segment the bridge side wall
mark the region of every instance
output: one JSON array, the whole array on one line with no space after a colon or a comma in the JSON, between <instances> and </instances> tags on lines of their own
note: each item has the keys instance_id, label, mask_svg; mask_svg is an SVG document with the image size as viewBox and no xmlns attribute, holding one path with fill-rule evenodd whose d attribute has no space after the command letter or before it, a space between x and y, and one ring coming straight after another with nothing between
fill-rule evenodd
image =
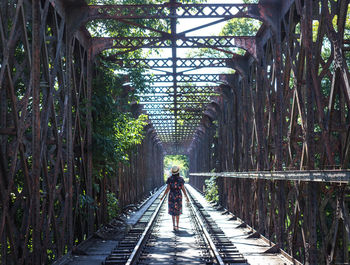
<instances>
[{"instance_id":1,"label":"bridge side wall","mask_svg":"<svg viewBox=\"0 0 350 265\"><path fill-rule=\"evenodd\" d=\"M345 23L349 16L349 6L347 1L294 1L288 10L281 9L272 10L266 23L256 36L257 48L257 59L247 55L234 57L233 67L238 71L227 85L222 85L222 101L217 117L218 126L214 124L194 142L190 152L191 172L205 172L285 170L344 169L349 168L349 104L349 25ZM304 182L218 178L218 183L221 203L261 233L276 243L299 260L308 264L327 264L337 262L349 262L349 229L349 187L343 184ZM198 189L203 189L204 177L195 177L190 180ZM210 138L212 134L211 130L216 130L219 139ZM217 141L217 150L211 149Z\"/></svg>"},{"instance_id":2,"label":"bridge side wall","mask_svg":"<svg viewBox=\"0 0 350 265\"><path fill-rule=\"evenodd\" d=\"M46 264L63 255L75 245L88 237L106 220L107 213L105 205L107 190L117 194L122 206L132 203L161 184L163 169L153 165L161 165L163 160L161 147L148 134L142 145L137 147L137 151L130 155L131 160L130 165L121 167L120 174L110 179L98 179L93 174L92 153L92 117L91 112L92 78L94 66L90 49L90 42L88 33L84 31L70 31L74 27L72 18L66 16L66 3L85 4L85 1L26 1L9 0L0 2L0 244L0 263L5 265L20 264Z\"/></svg>"},{"instance_id":3,"label":"bridge side wall","mask_svg":"<svg viewBox=\"0 0 350 265\"><path fill-rule=\"evenodd\" d=\"M119 195L118 197L122 206L135 203L155 189L164 184L163 177L164 168L163 163L163 150L159 143L154 142L152 134L148 133L142 144L130 153L130 164L121 164L119 168L119 173L117 177L118 187L117 191Z\"/></svg>"}]
</instances>

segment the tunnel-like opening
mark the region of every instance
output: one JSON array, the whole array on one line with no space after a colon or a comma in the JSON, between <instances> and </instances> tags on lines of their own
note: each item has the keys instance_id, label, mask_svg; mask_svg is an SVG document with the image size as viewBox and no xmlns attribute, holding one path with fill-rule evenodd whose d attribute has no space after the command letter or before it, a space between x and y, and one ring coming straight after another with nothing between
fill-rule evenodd
<instances>
[{"instance_id":1,"label":"tunnel-like opening","mask_svg":"<svg viewBox=\"0 0 350 265\"><path fill-rule=\"evenodd\" d=\"M170 175L172 173L170 173L172 166L179 166L180 170L180 176L184 178L185 182L189 182L189 163L190 163L189 159L187 155L166 155L164 158L164 178L165 182L166 180Z\"/></svg>"}]
</instances>

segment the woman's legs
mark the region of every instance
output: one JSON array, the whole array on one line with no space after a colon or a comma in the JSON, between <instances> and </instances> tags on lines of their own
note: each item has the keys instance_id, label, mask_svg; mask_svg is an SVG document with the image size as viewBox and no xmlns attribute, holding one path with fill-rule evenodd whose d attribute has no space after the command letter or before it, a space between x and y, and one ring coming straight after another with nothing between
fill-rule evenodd
<instances>
[{"instance_id":1,"label":"woman's legs","mask_svg":"<svg viewBox=\"0 0 350 265\"><path fill-rule=\"evenodd\" d=\"M176 218L176 226L178 230L179 228L179 219L180 215L177 215Z\"/></svg>"},{"instance_id":2,"label":"woman's legs","mask_svg":"<svg viewBox=\"0 0 350 265\"><path fill-rule=\"evenodd\" d=\"M173 226L174 230L178 230L179 228L179 219L180 215L175 216L173 215L172 214L172 218Z\"/></svg>"},{"instance_id":3,"label":"woman's legs","mask_svg":"<svg viewBox=\"0 0 350 265\"><path fill-rule=\"evenodd\" d=\"M175 217L176 216L172 215L172 219L174 231L175 229L176 226L175 225Z\"/></svg>"}]
</instances>

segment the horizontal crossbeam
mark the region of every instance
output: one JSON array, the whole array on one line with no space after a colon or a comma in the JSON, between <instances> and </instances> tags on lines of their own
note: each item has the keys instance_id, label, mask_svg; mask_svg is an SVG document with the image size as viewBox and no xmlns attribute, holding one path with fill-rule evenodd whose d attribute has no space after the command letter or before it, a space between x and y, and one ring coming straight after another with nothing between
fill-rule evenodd
<instances>
[{"instance_id":1,"label":"horizontal crossbeam","mask_svg":"<svg viewBox=\"0 0 350 265\"><path fill-rule=\"evenodd\" d=\"M209 177L213 176L235 178L258 179L278 180L295 181L301 181L324 182L331 182L350 183L350 171L344 170L323 170L321 171L279 171L257 172L232 172L210 173L191 173L190 176L198 176Z\"/></svg>"},{"instance_id":2,"label":"horizontal crossbeam","mask_svg":"<svg viewBox=\"0 0 350 265\"><path fill-rule=\"evenodd\" d=\"M191 103L196 102L201 103L210 102L211 98L210 96L182 96L178 95L176 98L177 102L179 103L183 102L184 103ZM172 102L174 101L174 97L172 96L142 96L139 98L141 103L143 102L147 103L148 102Z\"/></svg>"},{"instance_id":3,"label":"horizontal crossbeam","mask_svg":"<svg viewBox=\"0 0 350 265\"><path fill-rule=\"evenodd\" d=\"M96 19L152 19L156 18L159 19L182 18L231 18L248 17L260 19L258 4L184 4L176 3L176 14L171 16L170 12L171 4L167 3L165 4L152 4L130 5L91 5L88 7L86 21L90 21Z\"/></svg>"},{"instance_id":4,"label":"horizontal crossbeam","mask_svg":"<svg viewBox=\"0 0 350 265\"><path fill-rule=\"evenodd\" d=\"M177 82L212 82L216 83L224 81L223 80L222 76L226 76L225 75L217 74L188 74L186 75L177 75ZM147 81L154 82L173 82L173 76L171 75L145 75Z\"/></svg>"},{"instance_id":5,"label":"horizontal crossbeam","mask_svg":"<svg viewBox=\"0 0 350 265\"><path fill-rule=\"evenodd\" d=\"M175 130L175 127L163 126L163 127L160 125L155 125L154 127L156 128L157 132L157 134L165 134L172 135L174 131L179 131L179 129ZM182 136L185 135L192 133L194 133L195 129L196 128L190 128L187 130L183 130L182 132ZM177 135L179 136L178 133ZM181 133L180 131L179 133Z\"/></svg>"},{"instance_id":6,"label":"horizontal crossbeam","mask_svg":"<svg viewBox=\"0 0 350 265\"><path fill-rule=\"evenodd\" d=\"M164 103L150 104L146 104L144 108L144 110L156 109L163 110L161 109L170 110L175 110L173 102L169 103ZM200 102L200 103L185 102L183 103L178 103L181 110L181 106L182 108L183 109L189 108L196 109L200 109L204 108L205 103ZM194 106L191 104L195 104L195 106Z\"/></svg>"},{"instance_id":7,"label":"horizontal crossbeam","mask_svg":"<svg viewBox=\"0 0 350 265\"><path fill-rule=\"evenodd\" d=\"M92 39L93 46L95 50L94 53L98 53L104 50L111 49L128 49L133 50L141 48L172 48L172 43L171 38L176 38L176 48L198 48L202 47L213 48L233 48L233 47L245 49L251 54L255 56L256 54L256 44L255 37L249 36L193 36L189 37L177 35L173 37L169 36L165 37L111 37L105 38L101 37ZM114 56L110 57L114 59Z\"/></svg>"},{"instance_id":8,"label":"horizontal crossbeam","mask_svg":"<svg viewBox=\"0 0 350 265\"><path fill-rule=\"evenodd\" d=\"M175 130L175 127L169 128L170 127L158 128L155 126L156 130L157 130L157 134L161 135L162 134L164 133L166 135L173 135L173 134L176 130L178 133L179 129ZM187 131L184 131L181 135L179 131L179 134L176 134L176 136L186 136L191 134L194 133L195 129L194 128Z\"/></svg>"},{"instance_id":9,"label":"horizontal crossbeam","mask_svg":"<svg viewBox=\"0 0 350 265\"><path fill-rule=\"evenodd\" d=\"M177 110L175 111L179 112L184 111L187 113L188 112L193 112L201 113L202 109L198 108L191 107L183 108L176 108L164 109L157 107L159 108L151 107L147 107L149 108L144 108L144 110L147 110L150 116L151 115L155 113L160 114L165 113L165 114L169 112ZM190 114L193 115L192 113Z\"/></svg>"},{"instance_id":10,"label":"horizontal crossbeam","mask_svg":"<svg viewBox=\"0 0 350 265\"><path fill-rule=\"evenodd\" d=\"M175 126L172 127L168 126L163 126L155 124L154 123L154 127L158 131L156 132L162 134L160 133L164 132L164 134L169 134L173 131L175 131ZM180 129L177 127L176 131L179 133L175 135L182 136L186 136L195 132L196 128L197 127L189 127L182 129Z\"/></svg>"},{"instance_id":11,"label":"horizontal crossbeam","mask_svg":"<svg viewBox=\"0 0 350 265\"><path fill-rule=\"evenodd\" d=\"M152 118L148 120L152 121L152 123L155 122L164 121L168 122L166 121L174 121L174 118L168 119L170 118ZM183 120L185 123L190 122L197 122L198 120L198 122L202 119L196 118L190 117L192 118L185 119L187 118L181 119L183 118L178 118L178 120Z\"/></svg>"},{"instance_id":12,"label":"horizontal crossbeam","mask_svg":"<svg viewBox=\"0 0 350 265\"><path fill-rule=\"evenodd\" d=\"M176 36L177 39L176 44L176 48L190 48L201 47L204 45L208 47L225 47L229 48L234 47L243 47L241 48L250 47L246 44L255 45L255 37L247 36L193 36L189 37L181 36ZM105 45L105 49L123 49L142 48L171 48L172 44L170 36L168 37L107 37L93 38L93 43L99 44L100 43Z\"/></svg>"},{"instance_id":13,"label":"horizontal crossbeam","mask_svg":"<svg viewBox=\"0 0 350 265\"><path fill-rule=\"evenodd\" d=\"M118 64L120 67L127 68L133 68L137 67L148 68L169 68L173 67L173 62L172 58L156 58L152 59L131 59L127 60L121 59L116 59L114 62ZM228 67L227 64L228 61L233 60L228 58L176 58L176 66L180 68L186 68L207 67Z\"/></svg>"},{"instance_id":14,"label":"horizontal crossbeam","mask_svg":"<svg viewBox=\"0 0 350 265\"><path fill-rule=\"evenodd\" d=\"M176 90L177 94L198 94L196 93L205 94L214 94L218 93L218 86L177 86ZM142 94L153 94L155 95L159 93L160 94L169 94L174 93L174 87L172 86L151 86L151 87L144 90Z\"/></svg>"},{"instance_id":15,"label":"horizontal crossbeam","mask_svg":"<svg viewBox=\"0 0 350 265\"><path fill-rule=\"evenodd\" d=\"M170 114L169 111L161 110L154 110L148 109L148 114L147 114L150 119L155 118L170 118L174 119L175 117L173 113ZM188 113L185 111L181 111L179 110L177 114L177 117L182 118L187 118L192 117L190 118L202 117L202 113L198 112L194 112Z\"/></svg>"},{"instance_id":16,"label":"horizontal crossbeam","mask_svg":"<svg viewBox=\"0 0 350 265\"><path fill-rule=\"evenodd\" d=\"M175 123L171 122L173 121L168 120L163 123L158 123L158 126L169 127L174 127ZM181 124L178 124L177 127L186 128L190 128L196 125L193 124L185 121L182 123L181 121Z\"/></svg>"}]
</instances>

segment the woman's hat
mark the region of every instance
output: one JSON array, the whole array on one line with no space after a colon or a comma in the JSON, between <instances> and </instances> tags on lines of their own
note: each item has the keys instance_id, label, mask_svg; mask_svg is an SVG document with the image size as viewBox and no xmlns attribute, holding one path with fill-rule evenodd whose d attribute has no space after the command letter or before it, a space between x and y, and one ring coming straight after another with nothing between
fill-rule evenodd
<instances>
[{"instance_id":1,"label":"woman's hat","mask_svg":"<svg viewBox=\"0 0 350 265\"><path fill-rule=\"evenodd\" d=\"M174 174L180 173L179 172L180 168L177 166L173 166L171 170L171 173Z\"/></svg>"}]
</instances>

